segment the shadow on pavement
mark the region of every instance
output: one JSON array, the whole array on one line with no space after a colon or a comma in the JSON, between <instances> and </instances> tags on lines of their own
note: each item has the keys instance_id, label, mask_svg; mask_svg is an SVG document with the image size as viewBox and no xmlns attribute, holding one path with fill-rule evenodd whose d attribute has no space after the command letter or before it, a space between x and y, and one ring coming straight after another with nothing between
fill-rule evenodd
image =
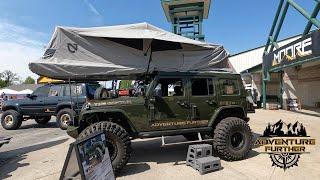
<instances>
[{"instance_id":1,"label":"shadow on pavement","mask_svg":"<svg viewBox=\"0 0 320 180\"><path fill-rule=\"evenodd\" d=\"M0 153L0 179L3 179L11 177L10 173L16 170L20 167L28 166L30 164L28 163L21 163L22 160L26 159L27 155L26 154L30 152L36 151L41 149L48 148L61 144L67 141L69 139L67 138L65 139L59 140L46 143L39 144L22 148L9 151L1 152Z\"/></svg>"},{"instance_id":2,"label":"shadow on pavement","mask_svg":"<svg viewBox=\"0 0 320 180\"><path fill-rule=\"evenodd\" d=\"M290 111L292 112L305 115L316 117L320 117L320 115L317 114L315 114L320 112L312 113L304 112L300 111Z\"/></svg>"},{"instance_id":3,"label":"shadow on pavement","mask_svg":"<svg viewBox=\"0 0 320 180\"><path fill-rule=\"evenodd\" d=\"M149 165L145 164L147 162L156 162L157 164L166 163L172 163L173 166L180 165L185 165L186 158L189 144L183 144L165 147L161 147L161 141L160 137L155 139L146 140L140 141L136 141L132 142L132 146L133 150L132 155L127 166L125 166L124 170L120 172L119 176L125 176L129 174L127 173L134 174L140 173L150 169ZM181 136L174 137L170 137L169 141L179 142L185 139ZM246 159L249 159L259 155L258 151L252 150ZM254 133L254 139L261 135Z\"/></svg>"},{"instance_id":4,"label":"shadow on pavement","mask_svg":"<svg viewBox=\"0 0 320 180\"><path fill-rule=\"evenodd\" d=\"M47 122L49 123L42 125L44 124L38 124L35 122L36 123L32 124L23 125L23 122L22 125L19 129L23 129L38 128L58 128L55 122Z\"/></svg>"},{"instance_id":5,"label":"shadow on pavement","mask_svg":"<svg viewBox=\"0 0 320 180\"><path fill-rule=\"evenodd\" d=\"M132 164L127 164L121 171L121 173L120 171L118 175L117 173L117 177L130 176L128 175L136 174L147 171L148 170L150 170L150 166L146 163L130 163Z\"/></svg>"}]
</instances>

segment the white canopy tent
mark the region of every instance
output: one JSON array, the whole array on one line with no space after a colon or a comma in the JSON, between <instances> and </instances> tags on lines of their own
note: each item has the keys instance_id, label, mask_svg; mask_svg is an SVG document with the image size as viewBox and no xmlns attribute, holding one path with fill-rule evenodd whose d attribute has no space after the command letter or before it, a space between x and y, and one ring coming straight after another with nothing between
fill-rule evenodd
<instances>
[{"instance_id":1,"label":"white canopy tent","mask_svg":"<svg viewBox=\"0 0 320 180\"><path fill-rule=\"evenodd\" d=\"M218 68L229 68L228 54L224 48L220 45L215 45L197 41L174 34L146 23L132 24L106 27L80 28L57 27L43 57L36 61L29 64L30 70L39 75L45 76L58 79L87 80L91 79L96 80L103 80L112 79L119 77L141 74L152 71L187 71L210 70Z\"/></svg>"},{"instance_id":2,"label":"white canopy tent","mask_svg":"<svg viewBox=\"0 0 320 180\"><path fill-rule=\"evenodd\" d=\"M33 91L29 89L26 89L21 91L17 91L10 89L4 88L6 89L1 89L0 92L0 96L1 94L12 95L22 95L31 94Z\"/></svg>"},{"instance_id":3,"label":"white canopy tent","mask_svg":"<svg viewBox=\"0 0 320 180\"><path fill-rule=\"evenodd\" d=\"M19 93L19 91L11 90L12 89L8 89L4 88L6 89L1 89L0 92L0 96L2 94L11 95L15 95Z\"/></svg>"}]
</instances>

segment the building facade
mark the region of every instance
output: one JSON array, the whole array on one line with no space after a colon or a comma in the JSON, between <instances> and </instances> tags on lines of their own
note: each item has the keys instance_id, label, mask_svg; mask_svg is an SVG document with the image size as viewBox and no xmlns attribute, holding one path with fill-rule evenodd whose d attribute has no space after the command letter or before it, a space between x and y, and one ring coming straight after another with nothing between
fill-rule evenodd
<instances>
[{"instance_id":1,"label":"building facade","mask_svg":"<svg viewBox=\"0 0 320 180\"><path fill-rule=\"evenodd\" d=\"M267 108L271 109L273 108L267 107L271 104L277 105L279 108L296 110L300 108L309 109L319 109L320 103L320 97L317 92L320 88L320 60L315 60L313 61L307 62L300 64L282 68L281 70L270 72L270 78L266 85L266 90ZM263 55L265 46L261 46L256 48L252 49L232 55L229 57L230 62L236 71L241 74L245 86L247 90L250 90L259 107L262 106L262 83L263 75L262 71ZM298 35L278 42L281 47L296 41L302 36Z\"/></svg>"}]
</instances>

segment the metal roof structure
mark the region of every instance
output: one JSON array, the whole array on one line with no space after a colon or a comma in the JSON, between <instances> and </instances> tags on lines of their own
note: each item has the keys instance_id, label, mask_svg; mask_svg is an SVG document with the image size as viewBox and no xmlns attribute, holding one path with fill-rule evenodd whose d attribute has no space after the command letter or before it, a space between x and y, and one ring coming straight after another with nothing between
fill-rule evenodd
<instances>
[{"instance_id":1,"label":"metal roof structure","mask_svg":"<svg viewBox=\"0 0 320 180\"><path fill-rule=\"evenodd\" d=\"M172 32L192 39L200 40L204 41L204 36L202 33L202 23L203 19L207 19L208 17L211 4L211 0L160 0L166 17L168 21L172 23Z\"/></svg>"},{"instance_id":2,"label":"metal roof structure","mask_svg":"<svg viewBox=\"0 0 320 180\"><path fill-rule=\"evenodd\" d=\"M241 52L234 54L232 54L229 58L229 60L236 72L240 73L244 71L260 64L263 62L263 58L262 58L264 51L264 47L266 46L259 46L259 47L251 49ZM301 37L301 35L297 35L297 36L290 37L279 41L278 43L280 47L285 45L296 40Z\"/></svg>"}]
</instances>

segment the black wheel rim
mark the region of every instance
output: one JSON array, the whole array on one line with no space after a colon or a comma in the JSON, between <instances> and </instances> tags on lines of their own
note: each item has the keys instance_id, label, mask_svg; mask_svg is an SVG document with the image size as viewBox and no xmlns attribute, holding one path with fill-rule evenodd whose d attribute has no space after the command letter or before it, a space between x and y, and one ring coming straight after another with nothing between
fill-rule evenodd
<instances>
[{"instance_id":1,"label":"black wheel rim","mask_svg":"<svg viewBox=\"0 0 320 180\"><path fill-rule=\"evenodd\" d=\"M243 134L239 132L236 132L232 134L231 139L231 144L233 148L238 149L242 148L244 144L244 138Z\"/></svg>"}]
</instances>

